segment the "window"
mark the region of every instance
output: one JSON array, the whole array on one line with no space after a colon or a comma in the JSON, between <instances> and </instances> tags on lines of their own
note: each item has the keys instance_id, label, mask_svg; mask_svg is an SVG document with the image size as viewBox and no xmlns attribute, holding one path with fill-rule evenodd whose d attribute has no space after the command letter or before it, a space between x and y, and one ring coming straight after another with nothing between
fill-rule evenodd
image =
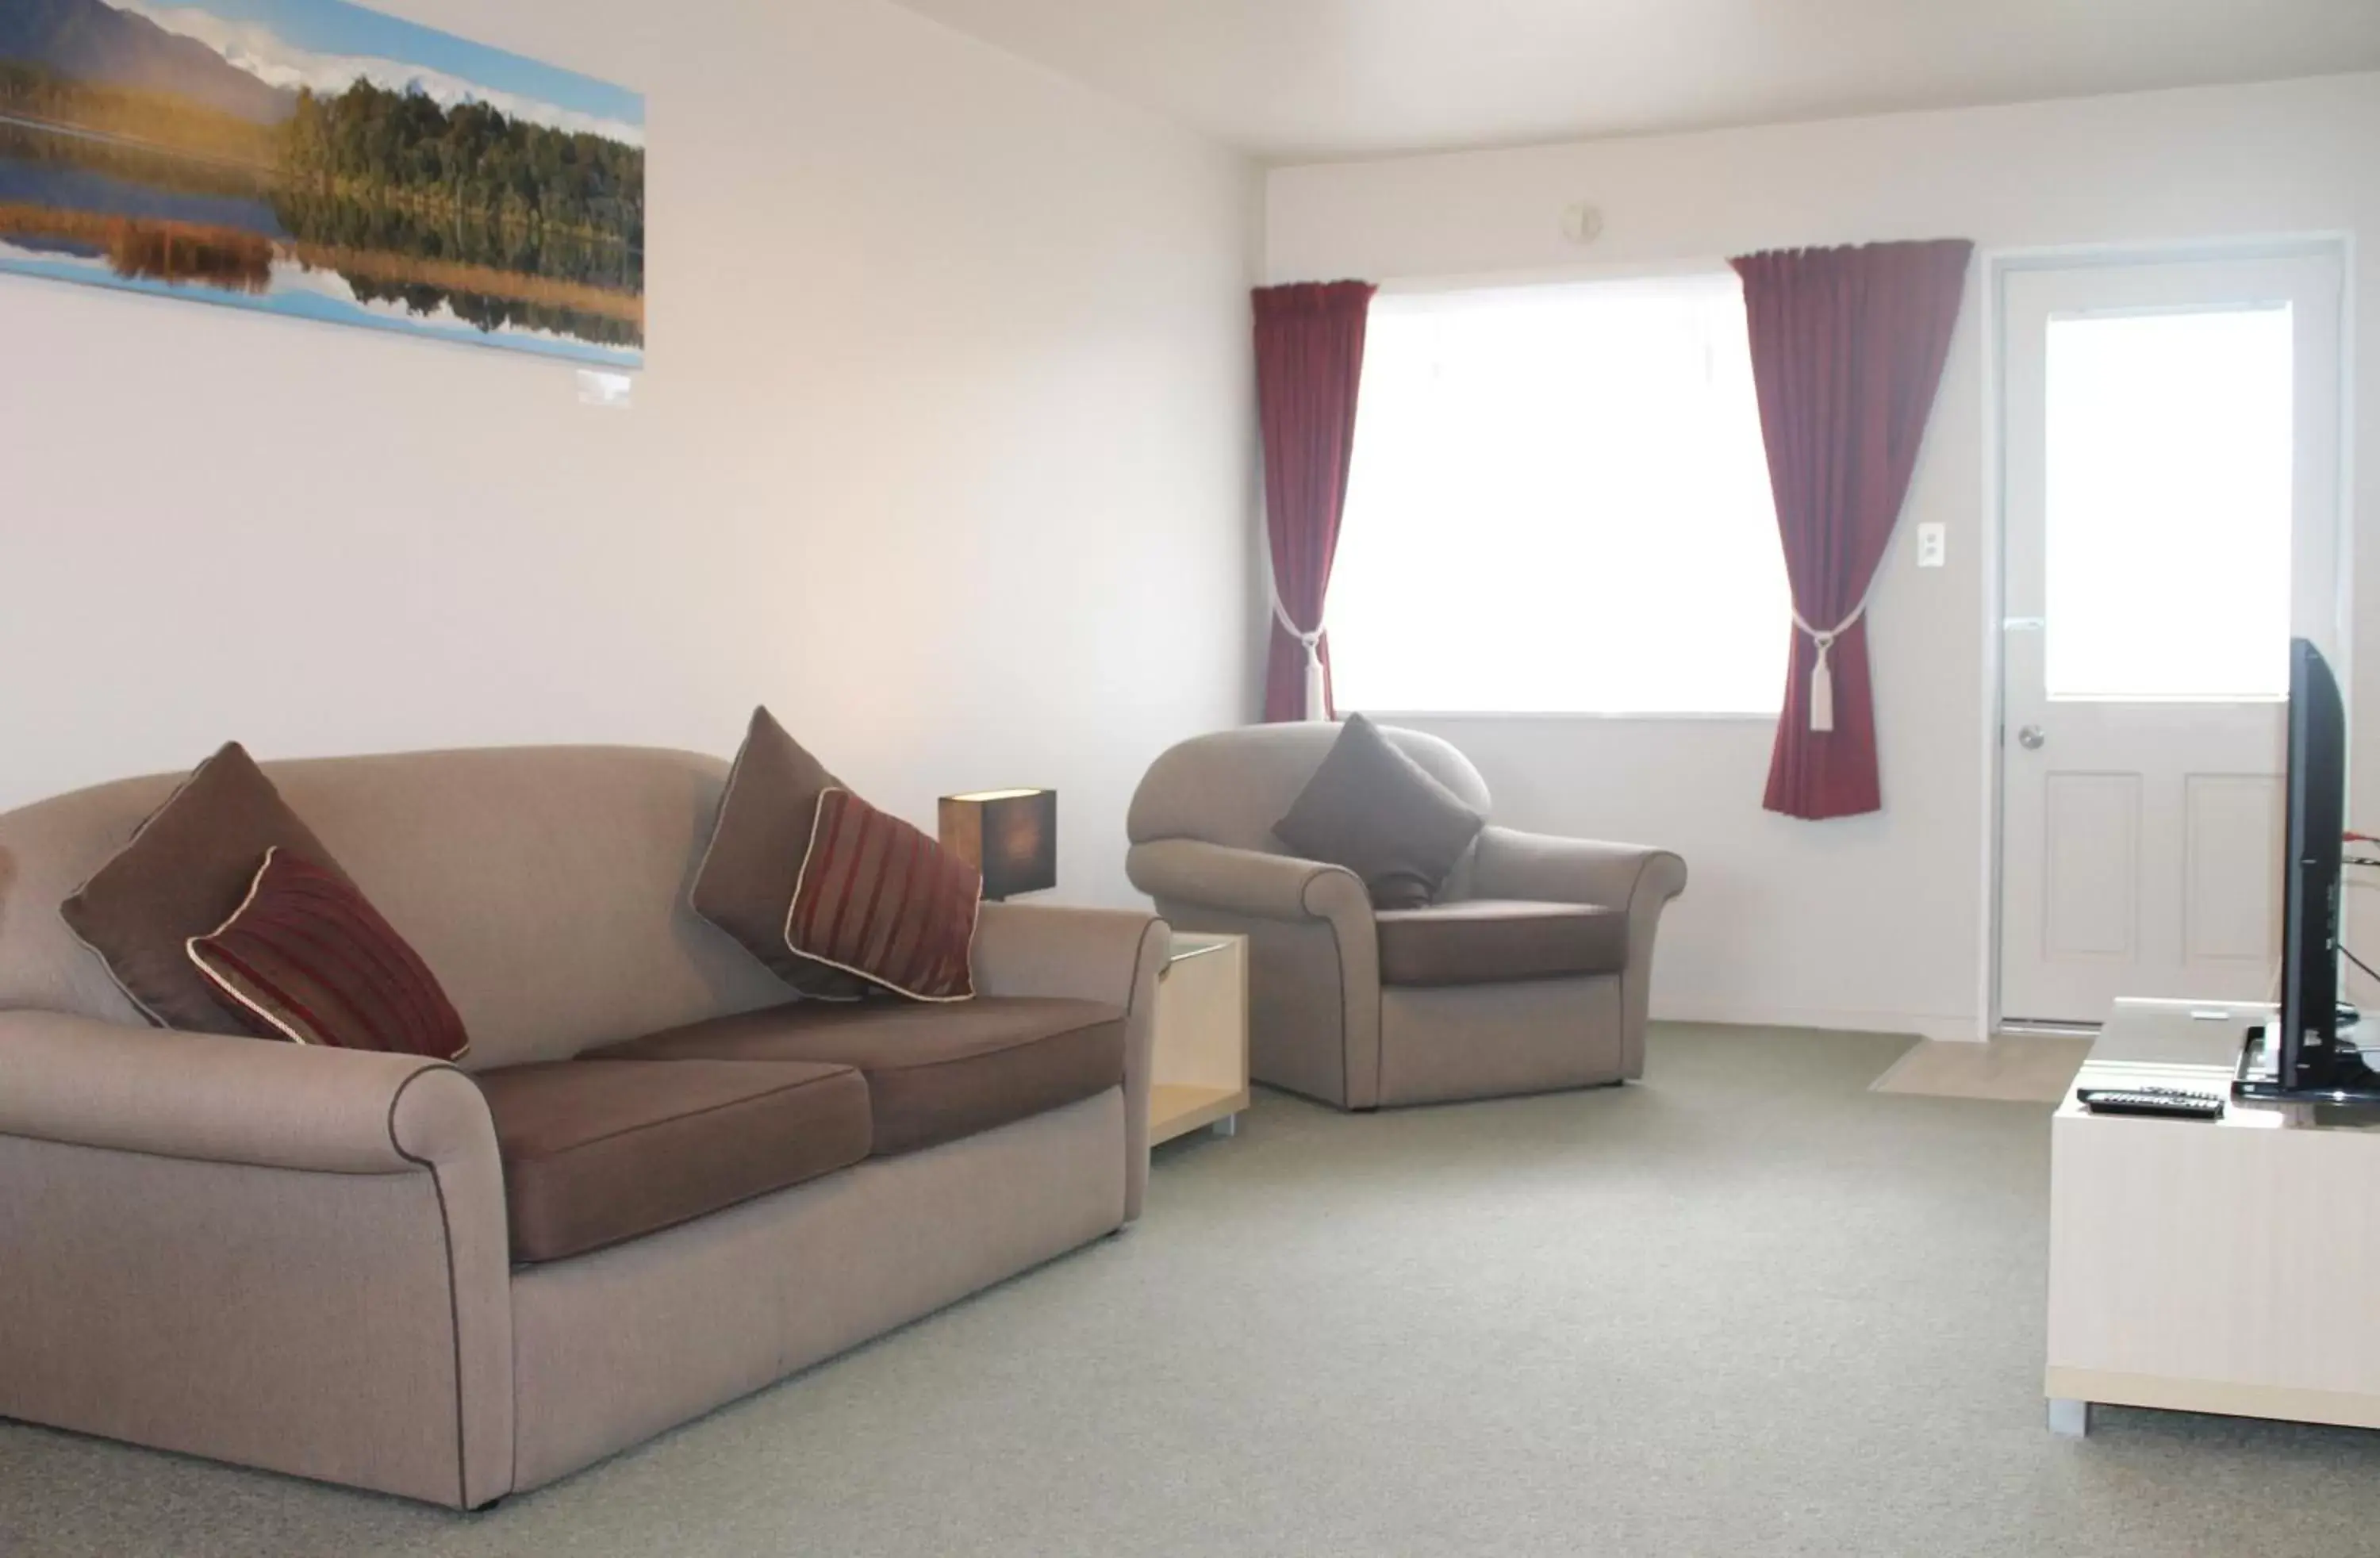
<instances>
[{"instance_id":1,"label":"window","mask_svg":"<svg viewBox=\"0 0 2380 1558\"><path fill-rule=\"evenodd\" d=\"M1342 707L1412 712L1777 714L1791 646L1791 605L1758 422L1742 292L1732 272L1679 277L1378 297L1371 312L1348 500L1327 613Z\"/></svg>"},{"instance_id":2,"label":"window","mask_svg":"<svg viewBox=\"0 0 2380 1558\"><path fill-rule=\"evenodd\" d=\"M2276 700L2288 695L2294 489L2293 311L2287 304L2265 308L2052 318L2046 332L2046 684L2052 700Z\"/></svg>"}]
</instances>

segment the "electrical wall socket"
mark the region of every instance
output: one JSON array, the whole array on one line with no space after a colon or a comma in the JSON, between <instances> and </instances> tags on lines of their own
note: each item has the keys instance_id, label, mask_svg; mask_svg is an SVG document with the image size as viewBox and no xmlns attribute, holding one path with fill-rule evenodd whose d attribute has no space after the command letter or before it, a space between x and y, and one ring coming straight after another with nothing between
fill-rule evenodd
<instances>
[{"instance_id":1,"label":"electrical wall socket","mask_svg":"<svg viewBox=\"0 0 2380 1558\"><path fill-rule=\"evenodd\" d=\"M1946 525L1937 522L1928 522L1917 526L1917 566L1922 568L1937 568L1945 566L1947 541Z\"/></svg>"}]
</instances>

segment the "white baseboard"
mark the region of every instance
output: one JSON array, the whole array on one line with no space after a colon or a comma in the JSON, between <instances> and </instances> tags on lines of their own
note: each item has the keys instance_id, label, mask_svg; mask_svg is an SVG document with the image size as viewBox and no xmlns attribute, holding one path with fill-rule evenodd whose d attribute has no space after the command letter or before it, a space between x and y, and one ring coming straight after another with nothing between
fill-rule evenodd
<instances>
[{"instance_id":1,"label":"white baseboard","mask_svg":"<svg viewBox=\"0 0 2380 1558\"><path fill-rule=\"evenodd\" d=\"M1655 1021L1804 1029L1916 1035L1926 1039L1958 1041L1979 1041L1987 1038L1981 1022L1972 1014L1924 1014L1779 1006L1720 1001L1663 1000L1657 993L1650 1015Z\"/></svg>"}]
</instances>

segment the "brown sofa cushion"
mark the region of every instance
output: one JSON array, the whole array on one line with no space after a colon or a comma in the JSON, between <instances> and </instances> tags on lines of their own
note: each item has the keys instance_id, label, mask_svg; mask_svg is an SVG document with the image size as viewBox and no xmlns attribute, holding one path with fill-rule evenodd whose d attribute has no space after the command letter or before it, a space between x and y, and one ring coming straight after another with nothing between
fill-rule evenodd
<instances>
[{"instance_id":1,"label":"brown sofa cushion","mask_svg":"<svg viewBox=\"0 0 2380 1558\"><path fill-rule=\"evenodd\" d=\"M784 930L785 945L820 963L853 973L899 995L926 1002L960 1002L974 997L970 956L983 882L976 869L912 825L872 807L846 789L830 786L818 800L817 818Z\"/></svg>"},{"instance_id":2,"label":"brown sofa cushion","mask_svg":"<svg viewBox=\"0 0 2380 1558\"><path fill-rule=\"evenodd\" d=\"M1623 911L1601 907L1508 900L1469 900L1377 915L1380 981L1389 986L1461 985L1617 973L1626 966L1628 919Z\"/></svg>"},{"instance_id":3,"label":"brown sofa cushion","mask_svg":"<svg viewBox=\"0 0 2380 1558\"><path fill-rule=\"evenodd\" d=\"M866 1084L851 1067L820 1064L701 1062L659 1065L579 1059L495 1069L475 1077L494 1118L515 1262L555 1260L648 1234L848 1166L868 1155L870 1134Z\"/></svg>"},{"instance_id":4,"label":"brown sofa cushion","mask_svg":"<svg viewBox=\"0 0 2380 1558\"><path fill-rule=\"evenodd\" d=\"M692 888L689 904L698 915L727 933L798 992L814 998L851 1002L867 994L870 986L856 976L800 955L786 944L787 920L813 831L820 797L839 783L778 724L764 706L755 710L723 791L713 830Z\"/></svg>"},{"instance_id":5,"label":"brown sofa cushion","mask_svg":"<svg viewBox=\"0 0 2380 1558\"><path fill-rule=\"evenodd\" d=\"M239 908L269 851L279 846L345 883L349 881L321 842L287 805L240 745L232 741L199 766L117 853L61 905L60 914L76 936L100 957L115 982L152 1021L162 1027L245 1036L251 1030L227 1009L188 953L188 941L212 932Z\"/></svg>"},{"instance_id":6,"label":"brown sofa cushion","mask_svg":"<svg viewBox=\"0 0 2380 1558\"><path fill-rule=\"evenodd\" d=\"M1485 820L1390 741L1363 714L1351 715L1314 775L1273 832L1295 855L1348 868L1362 879L1377 908L1399 910L1428 905L1485 824Z\"/></svg>"},{"instance_id":7,"label":"brown sofa cushion","mask_svg":"<svg viewBox=\"0 0 2380 1558\"><path fill-rule=\"evenodd\" d=\"M607 1059L820 1060L856 1066L865 1075L874 1122L874 1154L884 1157L949 1141L1097 1095L1123 1080L1125 1028L1122 1010L1095 1003L1054 998L984 997L961 1004L868 1004L859 1005L796 1003L688 1026L592 1052Z\"/></svg>"},{"instance_id":8,"label":"brown sofa cushion","mask_svg":"<svg viewBox=\"0 0 2380 1558\"><path fill-rule=\"evenodd\" d=\"M309 1044L458 1060L468 1049L468 1038L457 1013L427 965L352 884L278 846L268 851L245 899L232 916L209 934L189 940L187 955L218 991L219 998L255 1035Z\"/></svg>"}]
</instances>

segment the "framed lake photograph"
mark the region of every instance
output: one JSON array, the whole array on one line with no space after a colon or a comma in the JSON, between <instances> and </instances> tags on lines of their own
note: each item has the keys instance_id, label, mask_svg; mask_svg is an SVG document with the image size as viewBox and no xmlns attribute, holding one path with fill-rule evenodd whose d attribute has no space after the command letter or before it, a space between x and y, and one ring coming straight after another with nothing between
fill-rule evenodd
<instances>
[{"instance_id":1,"label":"framed lake photograph","mask_svg":"<svg viewBox=\"0 0 2380 1558\"><path fill-rule=\"evenodd\" d=\"M644 102L639 93L335 0L0 0L0 271L625 367L640 366L643 347Z\"/></svg>"}]
</instances>

